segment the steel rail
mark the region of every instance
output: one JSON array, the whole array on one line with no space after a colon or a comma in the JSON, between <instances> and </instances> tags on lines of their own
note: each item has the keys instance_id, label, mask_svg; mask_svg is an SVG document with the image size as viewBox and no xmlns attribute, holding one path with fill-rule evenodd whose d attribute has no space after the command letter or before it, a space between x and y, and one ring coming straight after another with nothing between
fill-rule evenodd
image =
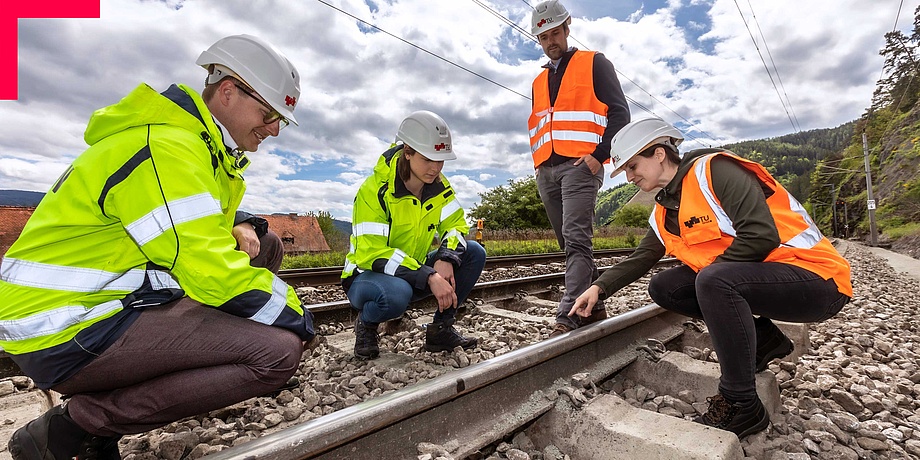
<instances>
[{"instance_id":1,"label":"steel rail","mask_svg":"<svg viewBox=\"0 0 920 460\"><path fill-rule=\"evenodd\" d=\"M499 280L476 283L473 288L468 298L473 299L481 299L486 302L493 302L510 299L523 292L533 296L548 291L550 286L564 283L564 272L552 273L505 280ZM314 321L320 324L337 321L350 323L355 320L355 313L347 299L306 305L306 309L315 315ZM437 306L435 298L430 296L412 303L409 308L433 311ZM663 258L655 266L672 265L678 263L677 259L671 258ZM598 272L602 273L612 266L598 267Z\"/></svg>"},{"instance_id":2,"label":"steel rail","mask_svg":"<svg viewBox=\"0 0 920 460\"><path fill-rule=\"evenodd\" d=\"M311 458L342 459L371 454L374 458L389 459L413 458L417 456L416 445L421 442L440 444L453 440L461 447L454 454L458 459L467 456L538 417L553 407L554 401L546 395L559 392L568 377L584 371L591 382L602 380L628 365L641 353L638 349L651 338L667 343L682 334L684 318L652 304L548 340L531 345L424 382L418 383L295 426L208 456L215 460L263 459L272 460L287 460Z\"/></svg>"},{"instance_id":3,"label":"steel rail","mask_svg":"<svg viewBox=\"0 0 920 460\"><path fill-rule=\"evenodd\" d=\"M331 267L321 267L280 270L279 277L289 284L297 286L310 286L339 283L344 266L333 266ZM486 268L490 269L502 267L511 267L519 265L539 264L565 261L565 253L561 252L539 254L496 256L486 257ZM636 248L622 248L620 249L607 249L594 251L595 258L600 258L630 255Z\"/></svg>"}]
</instances>

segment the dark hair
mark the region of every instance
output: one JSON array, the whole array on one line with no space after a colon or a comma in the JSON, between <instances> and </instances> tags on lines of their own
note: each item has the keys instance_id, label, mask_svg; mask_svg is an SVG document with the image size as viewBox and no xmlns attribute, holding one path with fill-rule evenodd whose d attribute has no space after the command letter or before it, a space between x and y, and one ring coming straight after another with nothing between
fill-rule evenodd
<instances>
[{"instance_id":1,"label":"dark hair","mask_svg":"<svg viewBox=\"0 0 920 460\"><path fill-rule=\"evenodd\" d=\"M653 144L637 154L638 155L647 158L649 158L653 156L657 147L662 147L665 151L667 160L676 165L680 165L681 159L677 150L673 146L661 143Z\"/></svg>"},{"instance_id":2,"label":"dark hair","mask_svg":"<svg viewBox=\"0 0 920 460\"><path fill-rule=\"evenodd\" d=\"M406 144L403 144L402 154L397 158L397 176L404 182L408 180L411 176L411 167L407 155L412 154L418 153L411 148L411 147Z\"/></svg>"}]
</instances>

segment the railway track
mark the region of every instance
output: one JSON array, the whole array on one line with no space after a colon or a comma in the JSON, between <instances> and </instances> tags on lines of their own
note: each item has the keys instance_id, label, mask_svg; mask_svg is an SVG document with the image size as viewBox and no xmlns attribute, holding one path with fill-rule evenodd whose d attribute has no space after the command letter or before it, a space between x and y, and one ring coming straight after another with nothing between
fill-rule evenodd
<instances>
[{"instance_id":1,"label":"railway track","mask_svg":"<svg viewBox=\"0 0 920 460\"><path fill-rule=\"evenodd\" d=\"M331 267L323 267L281 270L278 276L290 285L300 287L339 283L344 266L335 266ZM486 259L486 269L492 269L502 267L511 267L520 265L541 264L565 261L565 253L561 252L525 255L493 256ZM625 248L621 249L594 250L595 258L601 258L631 255L635 248Z\"/></svg>"},{"instance_id":2,"label":"railway track","mask_svg":"<svg viewBox=\"0 0 920 460\"><path fill-rule=\"evenodd\" d=\"M584 382L600 382L629 364L642 352L637 350L650 339L666 343L681 335L683 319L652 304L614 317L555 339L541 341L426 381L419 382L304 423L290 427L209 456L216 459L296 459L313 458L336 459L354 458L355 452L374 452L374 458L416 458L418 444L424 442L437 444L448 440L458 447L451 452L454 458L465 458L538 418L551 409L558 394L572 394L573 390L562 383L575 374L585 374ZM553 309L559 294L553 286L563 283L565 273L559 272L519 278L478 283L470 297L478 303L473 314L502 316L513 321L551 321L551 318L528 318L521 312L533 304ZM347 300L307 306L321 323L352 312ZM432 312L436 305L422 301L413 305L414 309ZM663 259L660 266L675 264L675 259Z\"/></svg>"},{"instance_id":3,"label":"railway track","mask_svg":"<svg viewBox=\"0 0 920 460\"><path fill-rule=\"evenodd\" d=\"M682 318L651 304L568 334L519 349L495 358L358 404L306 423L288 428L210 456L215 460L263 459L284 460L312 458L323 459L351 459L360 452L374 452L373 458L394 459L417 458L417 444L425 442L436 444L452 443L458 447L450 453L456 458L465 458L538 418L553 407L556 395L574 394L575 389L564 383L568 377L579 374L583 382L600 382L631 363L642 353L639 349L651 339L666 343L682 335Z\"/></svg>"}]
</instances>

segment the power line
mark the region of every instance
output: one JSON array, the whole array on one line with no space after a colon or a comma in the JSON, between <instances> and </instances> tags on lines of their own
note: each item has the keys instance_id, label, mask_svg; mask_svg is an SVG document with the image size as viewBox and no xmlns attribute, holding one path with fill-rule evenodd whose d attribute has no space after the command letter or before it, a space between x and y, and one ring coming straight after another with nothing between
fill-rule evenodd
<instances>
[{"instance_id":1,"label":"power line","mask_svg":"<svg viewBox=\"0 0 920 460\"><path fill-rule=\"evenodd\" d=\"M531 98L512 89L487 77L469 69L459 64L453 62L441 56L422 47L404 39L356 16L328 3L326 0L316 0L319 2L366 25L386 34L439 59L445 62L492 83L500 87L516 94L526 99L531 100Z\"/></svg>"},{"instance_id":2,"label":"power line","mask_svg":"<svg viewBox=\"0 0 920 460\"><path fill-rule=\"evenodd\" d=\"M785 112L795 132L799 132L796 127L783 99L763 56L744 15L737 0L734 1L744 24L749 34L768 75L769 78L779 98Z\"/></svg>"},{"instance_id":3,"label":"power line","mask_svg":"<svg viewBox=\"0 0 920 460\"><path fill-rule=\"evenodd\" d=\"M683 120L689 125L696 128L700 132L713 140L718 139L700 128L694 123L671 108L618 69L615 68L616 73L627 80L643 92L677 116ZM512 21L479 0L472 0L472 1L516 30L535 43L539 43L532 34L522 28ZM639 108L661 119L662 117L644 105L624 94L625 98ZM570 38L587 50L592 49L570 34ZM706 147L709 147L688 133L685 133L686 136ZM533 9L525 0L521 0L526 4Z\"/></svg>"},{"instance_id":4,"label":"power line","mask_svg":"<svg viewBox=\"0 0 920 460\"><path fill-rule=\"evenodd\" d=\"M790 99L785 89L780 75L766 41L761 28L757 19L750 1L748 0L748 4L755 24L757 28L771 62L771 64L779 82L788 105L796 124L801 132L801 127L795 113Z\"/></svg>"}]
</instances>

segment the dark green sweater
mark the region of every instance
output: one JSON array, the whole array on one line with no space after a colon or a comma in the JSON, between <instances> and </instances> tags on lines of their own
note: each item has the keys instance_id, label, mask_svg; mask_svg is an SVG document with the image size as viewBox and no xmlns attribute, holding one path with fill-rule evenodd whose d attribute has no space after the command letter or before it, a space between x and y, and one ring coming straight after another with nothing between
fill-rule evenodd
<instances>
[{"instance_id":1,"label":"dark green sweater","mask_svg":"<svg viewBox=\"0 0 920 460\"><path fill-rule=\"evenodd\" d=\"M778 231L766 201L767 194L772 191L759 181L755 175L733 160L720 155L712 161L712 189L732 223L737 235L731 245L713 263L736 261L761 262L780 244ZM649 230L637 248L628 258L603 273L594 283L602 289L601 298L608 296L645 275L665 254L665 248L653 230ZM717 149L698 149L685 154L674 178L655 197L656 202L665 208L665 230L679 236L678 209L681 197L682 180L697 159L704 155L723 150Z\"/></svg>"}]
</instances>

